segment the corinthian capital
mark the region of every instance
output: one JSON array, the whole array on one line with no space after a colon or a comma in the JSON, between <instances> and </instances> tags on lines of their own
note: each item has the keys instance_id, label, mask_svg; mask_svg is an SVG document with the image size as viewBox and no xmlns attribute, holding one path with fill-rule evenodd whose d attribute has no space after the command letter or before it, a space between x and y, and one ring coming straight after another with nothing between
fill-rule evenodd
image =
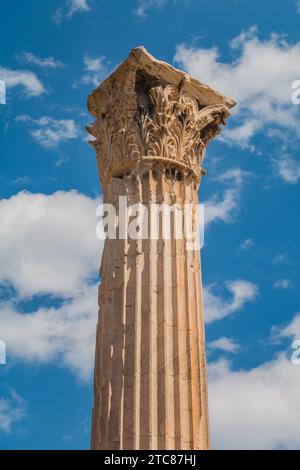
<instances>
[{"instance_id":1,"label":"corinthian capital","mask_svg":"<svg viewBox=\"0 0 300 470\"><path fill-rule=\"evenodd\" d=\"M101 180L103 185L109 182L110 178L116 176L121 177L143 161L167 166L171 165L181 168L186 174L190 174L199 180L204 171L202 166L205 150L209 142L220 132L220 128L230 114L229 109L235 105L234 101L165 63L154 59L143 47L132 49L129 56L90 96L88 102L89 110L97 119L87 130L95 138L91 143L96 149Z\"/></svg>"}]
</instances>

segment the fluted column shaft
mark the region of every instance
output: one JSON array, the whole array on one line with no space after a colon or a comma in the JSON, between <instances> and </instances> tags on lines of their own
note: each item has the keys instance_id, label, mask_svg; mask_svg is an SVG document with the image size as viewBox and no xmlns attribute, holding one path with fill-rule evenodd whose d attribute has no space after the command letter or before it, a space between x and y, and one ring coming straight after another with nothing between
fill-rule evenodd
<instances>
[{"instance_id":1,"label":"fluted column shaft","mask_svg":"<svg viewBox=\"0 0 300 470\"><path fill-rule=\"evenodd\" d=\"M93 413L92 448L97 449L204 449L209 447L208 430L202 299L199 250L187 249L185 237L177 238L175 224L179 223L172 214L168 222L160 217L158 238L144 237L142 228L139 239L106 240L101 267L101 285L99 291L99 321L97 329L97 340L95 374L95 399ZM198 185L192 177L186 178L174 168L163 167L154 169L149 165L138 172L121 179L112 177L106 197L118 207L118 196L127 196L128 212L133 204L142 203L149 209L153 203L159 207L164 204L182 209L183 236L186 221L183 209L186 204L196 207ZM148 210L147 218L142 222L147 225L150 233L152 211ZM170 237L164 238L163 228L168 224ZM129 212L127 223L132 220Z\"/></svg>"}]
</instances>

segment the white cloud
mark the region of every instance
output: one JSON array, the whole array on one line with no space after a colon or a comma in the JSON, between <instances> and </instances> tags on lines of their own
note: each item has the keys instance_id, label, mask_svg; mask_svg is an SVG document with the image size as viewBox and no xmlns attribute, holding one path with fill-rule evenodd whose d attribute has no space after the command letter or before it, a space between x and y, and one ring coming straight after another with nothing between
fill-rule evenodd
<instances>
[{"instance_id":1,"label":"white cloud","mask_svg":"<svg viewBox=\"0 0 300 470\"><path fill-rule=\"evenodd\" d=\"M287 279L281 279L277 281L276 281L273 286L275 289L282 290L286 290L292 287L291 281Z\"/></svg>"},{"instance_id":2,"label":"white cloud","mask_svg":"<svg viewBox=\"0 0 300 470\"><path fill-rule=\"evenodd\" d=\"M214 341L208 343L208 348L213 349L215 349L226 352L235 353L239 350L239 345L233 340L229 338L225 337L222 337Z\"/></svg>"},{"instance_id":3,"label":"white cloud","mask_svg":"<svg viewBox=\"0 0 300 470\"><path fill-rule=\"evenodd\" d=\"M283 338L286 337L293 337L294 340L299 340L300 338L300 313L299 313L294 316L294 318L290 324L280 330L278 336Z\"/></svg>"},{"instance_id":4,"label":"white cloud","mask_svg":"<svg viewBox=\"0 0 300 470\"><path fill-rule=\"evenodd\" d=\"M248 238L244 240L240 246L239 250L242 251L248 250L249 249L255 245L254 239L252 238Z\"/></svg>"},{"instance_id":5,"label":"white cloud","mask_svg":"<svg viewBox=\"0 0 300 470\"><path fill-rule=\"evenodd\" d=\"M258 295L258 287L253 283L243 280L238 280L234 281L229 281L225 283L225 287L231 294L230 298L224 298L223 296L214 294L216 287L215 285L204 286L203 290L204 298L204 305L205 319L206 323L211 323L228 316L242 309L246 303L254 301Z\"/></svg>"},{"instance_id":6,"label":"white cloud","mask_svg":"<svg viewBox=\"0 0 300 470\"><path fill-rule=\"evenodd\" d=\"M46 148L55 148L60 144L64 142L69 140L78 138L79 134L79 131L75 122L73 119L55 119L51 117L45 116L38 119L32 119L30 116L24 115L16 117L16 121L21 122L27 123L34 128L30 130L30 134L33 139L41 145Z\"/></svg>"},{"instance_id":7,"label":"white cloud","mask_svg":"<svg viewBox=\"0 0 300 470\"><path fill-rule=\"evenodd\" d=\"M43 84L39 79L36 74L30 71L24 70L14 70L6 68L0 66L0 80L4 81L7 89L18 87L22 87L25 91L26 96L30 97L43 95L42 94L46 91Z\"/></svg>"},{"instance_id":8,"label":"white cloud","mask_svg":"<svg viewBox=\"0 0 300 470\"><path fill-rule=\"evenodd\" d=\"M300 367L293 364L292 359L293 350L289 355L281 353L272 361L264 363L249 370L232 370L230 362L223 359L219 361L208 365L210 416L213 449L300 449L300 430L298 420L300 413L299 391L300 387ZM286 327L273 329L276 339L291 338L291 346L293 341L300 338L300 314L298 313Z\"/></svg>"},{"instance_id":9,"label":"white cloud","mask_svg":"<svg viewBox=\"0 0 300 470\"><path fill-rule=\"evenodd\" d=\"M209 390L210 418L213 448L218 449L299 449L300 445L300 430L299 426L300 404L299 400L300 378L300 368L296 366L282 353L276 360L265 363L256 368L245 370L232 371L229 362L222 360L209 365Z\"/></svg>"},{"instance_id":10,"label":"white cloud","mask_svg":"<svg viewBox=\"0 0 300 470\"><path fill-rule=\"evenodd\" d=\"M147 17L149 10L154 9L162 9L166 4L168 0L139 0L138 5L138 6L135 11L136 15L139 17L143 18Z\"/></svg>"},{"instance_id":11,"label":"white cloud","mask_svg":"<svg viewBox=\"0 0 300 470\"><path fill-rule=\"evenodd\" d=\"M297 184L300 179L300 162L299 162L294 158L292 156L283 154L275 161L275 163L279 176L286 182L292 184Z\"/></svg>"},{"instance_id":12,"label":"white cloud","mask_svg":"<svg viewBox=\"0 0 300 470\"><path fill-rule=\"evenodd\" d=\"M222 142L226 142L229 145L242 147L240 148L244 149L248 149L251 151L255 151L255 147L249 143L252 139L260 128L260 124L259 120L255 119L248 119L247 121L240 125L236 127L230 128L225 128L219 138Z\"/></svg>"},{"instance_id":13,"label":"white cloud","mask_svg":"<svg viewBox=\"0 0 300 470\"><path fill-rule=\"evenodd\" d=\"M30 184L31 183L31 179L27 176L23 176L14 179L9 182L11 186L25 186Z\"/></svg>"},{"instance_id":14,"label":"white cloud","mask_svg":"<svg viewBox=\"0 0 300 470\"><path fill-rule=\"evenodd\" d=\"M227 223L233 222L235 214L238 212L240 205L240 198L242 189L247 178L251 176L251 174L239 168L232 168L222 173L218 178L219 181L230 186L225 189L222 198L216 193L205 202L205 223L206 227L213 222L220 221Z\"/></svg>"},{"instance_id":15,"label":"white cloud","mask_svg":"<svg viewBox=\"0 0 300 470\"><path fill-rule=\"evenodd\" d=\"M269 39L259 40L256 28L252 28L248 31L242 33L230 43L230 51L233 57L231 63L225 63L221 59L219 50L215 47L210 49L190 47L186 45L178 45L174 59L178 64L200 80L238 100L238 125L223 130L222 139L231 144L237 144L244 148L251 145L253 136L263 131L267 125L292 133L294 138L299 138L299 110L291 101L291 83L299 77L300 43L290 44L283 38L275 34L271 35ZM231 123L237 123L234 118Z\"/></svg>"},{"instance_id":16,"label":"white cloud","mask_svg":"<svg viewBox=\"0 0 300 470\"><path fill-rule=\"evenodd\" d=\"M13 424L21 420L25 416L26 404L23 398L19 395L13 390L11 390L9 398L0 398L0 431L7 433L11 432Z\"/></svg>"},{"instance_id":17,"label":"white cloud","mask_svg":"<svg viewBox=\"0 0 300 470\"><path fill-rule=\"evenodd\" d=\"M60 26L62 22L65 18L70 19L77 13L80 12L87 12L91 10L89 0L65 0L65 4L57 9L53 15L52 18L54 22L55 22L57 26Z\"/></svg>"},{"instance_id":18,"label":"white cloud","mask_svg":"<svg viewBox=\"0 0 300 470\"><path fill-rule=\"evenodd\" d=\"M89 0L68 0L67 3L69 9L68 12L69 17L71 17L76 13L86 11L84 12L90 11L90 7L88 1Z\"/></svg>"},{"instance_id":19,"label":"white cloud","mask_svg":"<svg viewBox=\"0 0 300 470\"><path fill-rule=\"evenodd\" d=\"M233 182L235 187L238 189L242 189L243 186L246 178L252 176L252 173L245 171L238 167L234 167L236 168L231 168L227 170L218 177L219 181L226 182Z\"/></svg>"},{"instance_id":20,"label":"white cloud","mask_svg":"<svg viewBox=\"0 0 300 470\"><path fill-rule=\"evenodd\" d=\"M281 252L283 253L279 253L274 257L273 262L275 264L285 264L291 266L292 264L291 260L290 259L289 254L286 252Z\"/></svg>"},{"instance_id":21,"label":"white cloud","mask_svg":"<svg viewBox=\"0 0 300 470\"><path fill-rule=\"evenodd\" d=\"M92 377L93 360L95 348L95 336L98 311L97 306L97 295L98 287L94 285L88 286L85 279L77 291L72 292L74 296L70 302L66 300L60 308L40 308L36 311L23 314L17 311L13 303L9 302L0 303L1 310L0 319L0 326L1 336L7 345L10 361L33 362L40 364L51 362L66 366L72 370L81 380L88 380Z\"/></svg>"},{"instance_id":22,"label":"white cloud","mask_svg":"<svg viewBox=\"0 0 300 470\"><path fill-rule=\"evenodd\" d=\"M18 55L19 60L25 63L33 65L40 67L44 69L51 68L61 68L65 66L62 62L57 60L52 57L41 58L30 52L22 52L22 53Z\"/></svg>"},{"instance_id":23,"label":"white cloud","mask_svg":"<svg viewBox=\"0 0 300 470\"><path fill-rule=\"evenodd\" d=\"M55 362L69 367L83 380L90 378L93 364L94 344L97 316L97 286L90 281L97 277L103 243L96 238L96 213L97 201L72 190L71 192L58 192L48 196L42 194L20 193L8 199L0 201L0 217L2 222L0 228L0 284L12 286L17 293L10 299L0 301L0 323L1 339L6 342L8 356L16 361ZM24 314L20 310L20 301L31 300L42 294L48 294L61 300L55 307L40 307Z\"/></svg>"},{"instance_id":24,"label":"white cloud","mask_svg":"<svg viewBox=\"0 0 300 470\"><path fill-rule=\"evenodd\" d=\"M295 0L296 9L298 14L300 14L300 0Z\"/></svg>"},{"instance_id":25,"label":"white cloud","mask_svg":"<svg viewBox=\"0 0 300 470\"><path fill-rule=\"evenodd\" d=\"M238 202L236 198L236 191L233 189L229 189L224 192L222 199L219 199L217 195L215 195L208 200L205 204L205 222L206 226L213 222L220 221L228 223L233 220L233 215L237 210L239 206Z\"/></svg>"},{"instance_id":26,"label":"white cloud","mask_svg":"<svg viewBox=\"0 0 300 470\"><path fill-rule=\"evenodd\" d=\"M74 191L66 192L62 191L49 195L21 192L11 198L0 200L0 217L1 221L0 230L0 283L11 283L16 289L21 297L47 293L66 297L73 296L91 274L96 273L99 267L100 255L100 243L96 236L96 212L97 201Z\"/></svg>"},{"instance_id":27,"label":"white cloud","mask_svg":"<svg viewBox=\"0 0 300 470\"><path fill-rule=\"evenodd\" d=\"M92 85L96 88L100 84L108 73L109 67L106 61L105 57L101 57L93 58L87 55L85 55L83 60L84 64L84 73L80 80L74 82L73 87L76 88L81 84L86 85Z\"/></svg>"}]
</instances>

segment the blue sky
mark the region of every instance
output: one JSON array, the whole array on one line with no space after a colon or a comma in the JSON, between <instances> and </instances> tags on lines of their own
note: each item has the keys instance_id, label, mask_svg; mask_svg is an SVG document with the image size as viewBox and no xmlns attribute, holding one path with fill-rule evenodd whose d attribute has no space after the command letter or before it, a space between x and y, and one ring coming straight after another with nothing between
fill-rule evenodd
<instances>
[{"instance_id":1,"label":"blue sky","mask_svg":"<svg viewBox=\"0 0 300 470\"><path fill-rule=\"evenodd\" d=\"M292 103L292 83L300 78L300 3L292 0L259 1L219 0L215 2L196 0L137 0L113 2L102 0L2 0L0 20L0 79L7 83L7 103L0 107L0 338L7 345L7 365L0 365L0 449L84 449L89 447L94 337L96 318L97 274L102 247L95 235L95 210L101 195L94 152L87 144L84 126L92 121L86 110L87 95L127 56L131 48L142 44L155 56L186 70L195 77L236 99L238 106L221 137L210 144L204 165L208 173L201 185L200 198L206 205L205 247L202 251L206 315L206 327L212 443L214 448L300 448L299 412L300 367L291 363L292 342L300 337L299 259L300 107Z\"/></svg>"}]
</instances>

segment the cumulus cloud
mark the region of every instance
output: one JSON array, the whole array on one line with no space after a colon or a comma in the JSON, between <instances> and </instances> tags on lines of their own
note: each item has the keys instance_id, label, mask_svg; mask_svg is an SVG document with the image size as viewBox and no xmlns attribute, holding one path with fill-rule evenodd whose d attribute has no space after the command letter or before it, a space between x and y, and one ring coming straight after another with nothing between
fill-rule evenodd
<instances>
[{"instance_id":1,"label":"cumulus cloud","mask_svg":"<svg viewBox=\"0 0 300 470\"><path fill-rule=\"evenodd\" d=\"M229 361L223 359L209 364L208 369L210 416L213 449L300 449L300 431L298 423L298 417L300 413L299 391L300 387L300 368L292 362L293 352L287 353L280 352L275 359L248 370L233 370ZM273 329L273 337L280 340L290 338L292 346L294 340L300 340L300 316L298 312L287 326L280 328Z\"/></svg>"},{"instance_id":2,"label":"cumulus cloud","mask_svg":"<svg viewBox=\"0 0 300 470\"><path fill-rule=\"evenodd\" d=\"M0 431L7 433L10 433L14 424L24 418L26 409L26 402L15 390L11 390L9 398L4 398L0 397Z\"/></svg>"},{"instance_id":3,"label":"cumulus cloud","mask_svg":"<svg viewBox=\"0 0 300 470\"><path fill-rule=\"evenodd\" d=\"M288 253L286 252L280 252L282 253L278 253L273 259L273 263L276 264L285 264L289 266L293 265L292 264L292 262Z\"/></svg>"},{"instance_id":4,"label":"cumulus cloud","mask_svg":"<svg viewBox=\"0 0 300 470\"><path fill-rule=\"evenodd\" d=\"M25 52L25 51L19 54L18 53L18 57L21 62L33 65L39 67L43 69L50 69L61 68L65 66L62 62L57 60L52 57L50 57L42 58L30 52Z\"/></svg>"},{"instance_id":5,"label":"cumulus cloud","mask_svg":"<svg viewBox=\"0 0 300 470\"><path fill-rule=\"evenodd\" d=\"M71 300L65 300L61 306L56 308L40 308L35 311L24 314L18 311L13 302L0 302L0 326L1 336L7 345L10 361L15 360L23 362L29 362L33 361L37 364L53 362L68 367L82 380L87 380L91 378L92 374L97 316L97 285L88 285L85 280L74 293Z\"/></svg>"},{"instance_id":6,"label":"cumulus cloud","mask_svg":"<svg viewBox=\"0 0 300 470\"><path fill-rule=\"evenodd\" d=\"M68 0L67 3L69 10L68 9L68 14L71 18L75 13L79 12L86 11L84 12L90 11L90 7L88 1L89 0Z\"/></svg>"},{"instance_id":7,"label":"cumulus cloud","mask_svg":"<svg viewBox=\"0 0 300 470\"><path fill-rule=\"evenodd\" d=\"M286 279L280 279L276 281L273 286L275 289L282 290L286 290L292 287L292 284L290 280Z\"/></svg>"},{"instance_id":8,"label":"cumulus cloud","mask_svg":"<svg viewBox=\"0 0 300 470\"><path fill-rule=\"evenodd\" d=\"M299 367L295 366L285 354L280 354L275 360L264 363L258 367L248 370L232 370L229 362L223 359L215 363L209 364L208 370L209 388L210 419L212 438L212 448L217 449L300 449L300 432L298 420L300 412L299 392L300 386L300 375Z\"/></svg>"},{"instance_id":9,"label":"cumulus cloud","mask_svg":"<svg viewBox=\"0 0 300 470\"><path fill-rule=\"evenodd\" d=\"M81 194L72 192L58 192L51 195L35 194L22 192L10 198L0 201L0 217L2 221L0 229L0 285L12 288L13 295L8 299L0 300L0 323L1 339L6 342L8 356L19 361L34 361L39 363L56 362L70 368L83 380L90 378L93 361L94 339L97 317L97 287L95 283L99 267L102 248L102 243L96 238L96 213L97 201ZM52 302L50 306L34 307L24 314L22 310L22 302L36 300L47 293L52 299L59 299L58 303Z\"/></svg>"},{"instance_id":10,"label":"cumulus cloud","mask_svg":"<svg viewBox=\"0 0 300 470\"><path fill-rule=\"evenodd\" d=\"M220 221L228 223L233 220L233 215L237 210L239 206L239 202L236 198L236 193L235 189L227 189L221 198L215 193L205 204L205 222L206 226L213 222Z\"/></svg>"},{"instance_id":11,"label":"cumulus cloud","mask_svg":"<svg viewBox=\"0 0 300 470\"><path fill-rule=\"evenodd\" d=\"M29 124L30 128L29 133L34 140L42 146L48 149L57 147L60 144L69 140L78 138L79 134L79 131L75 122L73 119L57 119L47 116L43 116L37 119L34 119L27 115L21 115L16 118L16 121Z\"/></svg>"},{"instance_id":12,"label":"cumulus cloud","mask_svg":"<svg viewBox=\"0 0 300 470\"><path fill-rule=\"evenodd\" d=\"M149 10L154 9L162 9L166 4L168 0L139 0L138 5L135 11L136 15L139 17L143 18L147 17Z\"/></svg>"},{"instance_id":13,"label":"cumulus cloud","mask_svg":"<svg viewBox=\"0 0 300 470\"><path fill-rule=\"evenodd\" d=\"M244 149L248 149L253 152L255 149L254 145L251 145L250 142L251 140L260 129L260 123L258 119L250 119L245 122L237 127L230 128L225 128L219 138L221 141L233 146L236 145Z\"/></svg>"},{"instance_id":14,"label":"cumulus cloud","mask_svg":"<svg viewBox=\"0 0 300 470\"><path fill-rule=\"evenodd\" d=\"M48 293L66 297L72 296L80 287L84 281L99 269L100 250L99 241L96 237L96 212L97 201L74 191L68 192L61 191L50 195L21 192L11 198L0 200L0 256L1 260L0 269L0 283L11 283L22 297Z\"/></svg>"},{"instance_id":15,"label":"cumulus cloud","mask_svg":"<svg viewBox=\"0 0 300 470\"><path fill-rule=\"evenodd\" d=\"M212 341L208 343L208 348L211 349L218 350L231 353L235 353L239 350L239 345L233 339L225 337L222 337L214 341Z\"/></svg>"},{"instance_id":16,"label":"cumulus cloud","mask_svg":"<svg viewBox=\"0 0 300 470\"><path fill-rule=\"evenodd\" d=\"M205 319L206 323L211 323L228 316L242 309L246 303L254 301L258 295L258 286L250 282L243 280L238 280L234 281L229 281L225 283L225 288L230 292L230 298L215 293L216 289L216 285L205 286L203 290L204 298L204 303Z\"/></svg>"},{"instance_id":17,"label":"cumulus cloud","mask_svg":"<svg viewBox=\"0 0 300 470\"><path fill-rule=\"evenodd\" d=\"M259 39L257 29L252 28L232 40L230 44L230 51L233 57L231 64L222 60L218 48L197 48L182 44L178 46L174 59L177 64L184 68L193 76L228 95L234 97L238 102L238 120L232 119L233 125L223 132L221 138L226 142L233 145L239 145L244 148L248 147L253 149L252 144L253 137L264 130L268 125L292 134L295 138L299 138L299 110L291 101L291 84L299 77L300 43L291 44L278 34L273 34L266 40Z\"/></svg>"},{"instance_id":18,"label":"cumulus cloud","mask_svg":"<svg viewBox=\"0 0 300 470\"><path fill-rule=\"evenodd\" d=\"M14 70L6 68L0 66L0 80L6 83L5 84L7 89L18 87L21 87L25 91L25 95L29 97L34 97L42 95L46 91L44 86L36 74L30 71L24 70Z\"/></svg>"},{"instance_id":19,"label":"cumulus cloud","mask_svg":"<svg viewBox=\"0 0 300 470\"><path fill-rule=\"evenodd\" d=\"M279 329L279 333L278 336L282 338L289 337L294 338L292 339L296 340L300 339L300 313L299 313L294 316L294 318L291 323L286 326L286 327Z\"/></svg>"},{"instance_id":20,"label":"cumulus cloud","mask_svg":"<svg viewBox=\"0 0 300 470\"><path fill-rule=\"evenodd\" d=\"M91 85L97 87L105 77L108 73L109 67L105 57L95 57L93 58L87 55L85 55L83 60L84 64L84 73L79 81L74 82L73 87L75 88L82 84L83 85Z\"/></svg>"},{"instance_id":21,"label":"cumulus cloud","mask_svg":"<svg viewBox=\"0 0 300 470\"><path fill-rule=\"evenodd\" d=\"M293 184L297 184L300 179L300 163L294 158L290 155L286 154L282 154L275 162L276 167L279 175L286 183Z\"/></svg>"},{"instance_id":22,"label":"cumulus cloud","mask_svg":"<svg viewBox=\"0 0 300 470\"><path fill-rule=\"evenodd\" d=\"M239 211L241 192L244 186L246 179L251 176L251 173L245 171L238 167L227 170L218 177L218 181L228 185L221 196L218 193L214 193L205 203L205 223L207 228L212 222L221 221L227 223L233 222L235 214Z\"/></svg>"},{"instance_id":23,"label":"cumulus cloud","mask_svg":"<svg viewBox=\"0 0 300 470\"><path fill-rule=\"evenodd\" d=\"M249 249L255 245L254 239L252 238L248 238L244 240L241 244L239 249L240 251L244 251Z\"/></svg>"},{"instance_id":24,"label":"cumulus cloud","mask_svg":"<svg viewBox=\"0 0 300 470\"><path fill-rule=\"evenodd\" d=\"M60 26L62 22L65 18L70 19L77 13L80 12L87 12L91 10L89 0L66 0L64 5L60 7L57 9L52 17L53 21L55 22L57 26Z\"/></svg>"},{"instance_id":25,"label":"cumulus cloud","mask_svg":"<svg viewBox=\"0 0 300 470\"><path fill-rule=\"evenodd\" d=\"M31 184L31 179L27 176L23 176L10 180L9 184L12 186L27 186Z\"/></svg>"}]
</instances>

